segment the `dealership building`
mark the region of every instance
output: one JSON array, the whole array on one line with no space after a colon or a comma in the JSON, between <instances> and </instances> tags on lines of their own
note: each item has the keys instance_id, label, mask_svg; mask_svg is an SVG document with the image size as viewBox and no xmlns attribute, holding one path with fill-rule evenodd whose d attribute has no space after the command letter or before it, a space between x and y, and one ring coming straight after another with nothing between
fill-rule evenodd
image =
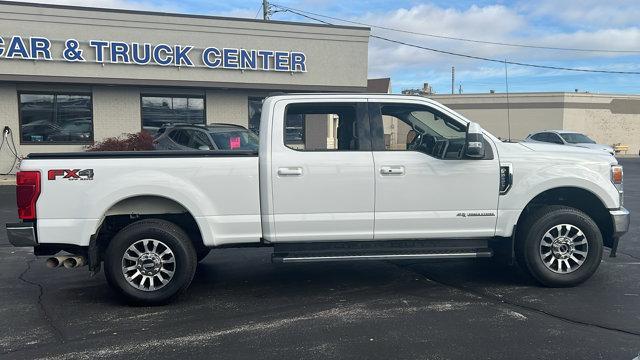
<instances>
[{"instance_id":1,"label":"dealership building","mask_svg":"<svg viewBox=\"0 0 640 360\"><path fill-rule=\"evenodd\" d=\"M19 156L34 152L77 151L102 139L147 129L154 130L166 122L181 122L201 124L232 123L255 129L259 123L259 108L264 97L273 92L361 92L367 89L368 28L204 16L19 3L0 1L0 129L10 127ZM6 172L13 162L12 154L4 146L0 151L0 172Z\"/></svg>"}]
</instances>

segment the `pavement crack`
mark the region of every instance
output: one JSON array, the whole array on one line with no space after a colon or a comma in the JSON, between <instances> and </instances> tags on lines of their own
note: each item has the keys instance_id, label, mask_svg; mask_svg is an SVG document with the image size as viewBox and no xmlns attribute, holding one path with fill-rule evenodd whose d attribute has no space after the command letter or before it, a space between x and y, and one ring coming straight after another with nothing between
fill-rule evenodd
<instances>
[{"instance_id":1,"label":"pavement crack","mask_svg":"<svg viewBox=\"0 0 640 360\"><path fill-rule=\"evenodd\" d=\"M42 299L44 294L44 290L41 284L28 280L24 277L31 269L31 264L38 258L34 257L26 262L27 266L25 269L18 277L21 281L27 284L37 287L39 291L37 301L38 306L43 314L46 322L53 331L54 336L61 342L63 343L65 342L65 338L61 331L57 328L48 312L43 303Z\"/></svg>"},{"instance_id":2,"label":"pavement crack","mask_svg":"<svg viewBox=\"0 0 640 360\"><path fill-rule=\"evenodd\" d=\"M640 332L616 328L584 321L554 314L544 310L529 306L484 292L476 291L467 287L448 283L444 281L432 278L405 266L394 264L398 267L405 270L441 285L471 294L480 298L488 300L492 302L509 306L517 309L536 313L557 319L558 320L572 324L596 328L609 331L616 332L628 335L640 336Z\"/></svg>"},{"instance_id":3,"label":"pavement crack","mask_svg":"<svg viewBox=\"0 0 640 360\"><path fill-rule=\"evenodd\" d=\"M621 254L632 258L638 260L640 260L640 257L626 253L625 252L617 251L617 254Z\"/></svg>"}]
</instances>

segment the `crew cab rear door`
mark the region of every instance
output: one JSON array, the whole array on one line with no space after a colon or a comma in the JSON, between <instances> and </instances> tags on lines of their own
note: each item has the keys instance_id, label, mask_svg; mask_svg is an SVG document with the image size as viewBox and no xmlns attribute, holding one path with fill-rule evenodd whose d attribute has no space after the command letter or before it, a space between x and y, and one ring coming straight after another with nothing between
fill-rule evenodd
<instances>
[{"instance_id":1,"label":"crew cab rear door","mask_svg":"<svg viewBox=\"0 0 640 360\"><path fill-rule=\"evenodd\" d=\"M275 116L285 116L273 121L271 155L271 179L274 228L277 241L372 240L373 236L374 214L374 168L369 131L368 111L366 99L328 98L324 100L296 100L287 103L283 110L280 103L276 104Z\"/></svg>"},{"instance_id":2,"label":"crew cab rear door","mask_svg":"<svg viewBox=\"0 0 640 360\"><path fill-rule=\"evenodd\" d=\"M428 103L417 103L413 100L398 100L388 101L371 99L369 104L375 169L375 240L394 239L483 237L493 236L495 231L499 189L499 165L497 157L493 155L492 145L487 145L485 159L467 159L463 154L465 139L466 123L454 118L443 109L437 109Z\"/></svg>"}]
</instances>

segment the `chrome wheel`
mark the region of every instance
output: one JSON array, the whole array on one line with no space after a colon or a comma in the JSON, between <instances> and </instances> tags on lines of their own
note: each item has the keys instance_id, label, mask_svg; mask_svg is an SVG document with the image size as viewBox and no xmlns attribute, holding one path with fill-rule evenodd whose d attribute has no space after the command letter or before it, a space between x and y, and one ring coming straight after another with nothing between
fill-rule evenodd
<instances>
[{"instance_id":1,"label":"chrome wheel","mask_svg":"<svg viewBox=\"0 0 640 360\"><path fill-rule=\"evenodd\" d=\"M551 228L545 233L540 242L539 253L543 262L548 269L556 273L565 274L576 271L585 262L588 252L588 244L587 239L583 232L576 226L569 224L561 224Z\"/></svg>"},{"instance_id":2,"label":"chrome wheel","mask_svg":"<svg viewBox=\"0 0 640 360\"><path fill-rule=\"evenodd\" d=\"M154 291L160 289L170 282L174 275L176 267L174 253L167 245L160 241L152 239L145 239L137 241L127 248L122 259L122 272L127 282L135 288L144 291Z\"/></svg>"}]
</instances>

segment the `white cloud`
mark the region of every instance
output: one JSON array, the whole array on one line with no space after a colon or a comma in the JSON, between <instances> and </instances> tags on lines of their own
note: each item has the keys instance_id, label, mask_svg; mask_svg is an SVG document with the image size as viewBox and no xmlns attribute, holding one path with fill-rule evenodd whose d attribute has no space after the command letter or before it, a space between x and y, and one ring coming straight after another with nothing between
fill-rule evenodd
<instances>
[{"instance_id":1,"label":"white cloud","mask_svg":"<svg viewBox=\"0 0 640 360\"><path fill-rule=\"evenodd\" d=\"M632 27L611 28L607 27L582 30L561 31L533 21L530 16L521 9L495 5L483 7L473 6L465 10L438 7L433 5L418 5L408 9L399 9L386 13L369 13L356 20L365 23L392 28L464 38L471 38L495 42L517 43L556 47L567 47L597 49L640 50L640 28ZM451 66L460 67L468 76L489 78L491 74L486 73L486 69L502 69L501 65L436 53L371 38L369 52L370 76L387 76L392 73L430 71L448 73ZM578 62L590 60L608 59L640 54L627 54L551 51L527 48L510 47L446 40L378 29L374 28L371 33L406 42L442 50L496 59L535 63L543 63ZM514 67L513 74L517 75L518 67Z\"/></svg>"},{"instance_id":2,"label":"white cloud","mask_svg":"<svg viewBox=\"0 0 640 360\"><path fill-rule=\"evenodd\" d=\"M638 24L638 14L640 11L640 3L636 0L581 0L578 2L573 2L558 0L539 0L537 1L529 1L522 3L519 7L522 11L526 11L532 16L539 18L550 18L565 24L574 28L591 28L600 26L615 27Z\"/></svg>"}]
</instances>

